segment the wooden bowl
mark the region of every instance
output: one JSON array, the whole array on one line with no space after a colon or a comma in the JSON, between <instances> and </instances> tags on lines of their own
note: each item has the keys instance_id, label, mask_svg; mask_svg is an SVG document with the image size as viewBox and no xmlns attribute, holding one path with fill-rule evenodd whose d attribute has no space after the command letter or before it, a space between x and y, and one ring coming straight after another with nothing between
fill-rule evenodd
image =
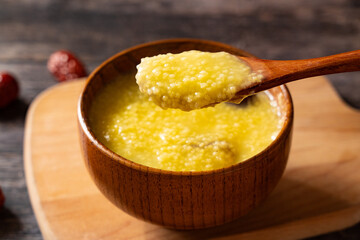
<instances>
[{"instance_id":1,"label":"wooden bowl","mask_svg":"<svg viewBox=\"0 0 360 240\"><path fill-rule=\"evenodd\" d=\"M283 174L287 161L290 148L293 119L293 107L290 94L285 86L277 87L270 90L280 107L281 115L285 120L282 128L277 138L264 150L255 156L233 166L217 170L196 172L176 172L157 169L137 164L114 153L97 140L88 123L89 108L97 92L107 83L115 79L118 75L134 71L141 58L170 52L177 53L193 49L212 52L225 51L235 55L252 56L243 51L224 44L211 41L188 39L174 39L154 42L141 45L122 51L100 65L89 77L79 101L78 114L79 127L82 150L86 166L93 180L102 193L115 205L129 214L141 219L157 224L176 229L194 229L205 228L222 224L236 219L246 214L262 202L274 188Z\"/></svg>"}]
</instances>

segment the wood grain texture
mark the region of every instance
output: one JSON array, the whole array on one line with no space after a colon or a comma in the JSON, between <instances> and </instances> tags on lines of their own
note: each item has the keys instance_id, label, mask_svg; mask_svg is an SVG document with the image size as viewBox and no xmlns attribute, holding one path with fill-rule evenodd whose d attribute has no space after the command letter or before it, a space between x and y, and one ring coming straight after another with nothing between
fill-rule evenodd
<instances>
[{"instance_id":1,"label":"wood grain texture","mask_svg":"<svg viewBox=\"0 0 360 240\"><path fill-rule=\"evenodd\" d=\"M298 239L316 235L348 227L360 221L360 201L359 174L353 169L359 169L360 165L359 145L360 129L360 114L348 108L340 101L331 87L322 76L307 81L295 82L288 85L293 96L296 112L293 143L289 161L285 173L278 186L266 201L246 216L234 222L210 229L189 231L174 231L138 220L117 209L96 188L87 172L82 159L77 131L76 116L76 107L78 98L84 83L80 81L62 84L45 92L32 104L27 118L25 140L25 160L26 174L32 203L45 239L51 239L55 236L59 239L201 239L209 238L228 239ZM59 98L64 100L59 106ZM324 108L325 105L332 108Z\"/></svg>"},{"instance_id":2,"label":"wood grain texture","mask_svg":"<svg viewBox=\"0 0 360 240\"><path fill-rule=\"evenodd\" d=\"M113 203L121 209L132 215L150 222L176 229L197 229L215 226L232 221L249 212L266 198L277 184L284 171L289 155L293 122L293 108L291 98L285 86L268 90L279 106L279 111L284 122L277 138L263 151L250 159L227 168L209 171L197 172L175 172L156 169L135 163L115 154L96 139L88 123L89 110L95 95L99 92L106 83L117 79L119 75L123 74L127 75L136 71L136 67L144 57L167 53L177 53L190 50L196 50L214 52L224 51L241 56L251 56L247 53L219 42L191 39L173 39L152 42L127 49L117 54L99 66L88 78L79 102L79 120L80 142L86 165L95 183L103 194Z\"/></svg>"},{"instance_id":3,"label":"wood grain texture","mask_svg":"<svg viewBox=\"0 0 360 240\"><path fill-rule=\"evenodd\" d=\"M239 57L241 60L246 62L251 68L253 72L262 74L261 81L253 83L237 92L237 96L234 97L234 99L242 98L243 96L268 89L293 81L317 76L349 72L360 71L360 50L357 50L348 52L316 58L296 60L272 60L244 57Z\"/></svg>"}]
</instances>

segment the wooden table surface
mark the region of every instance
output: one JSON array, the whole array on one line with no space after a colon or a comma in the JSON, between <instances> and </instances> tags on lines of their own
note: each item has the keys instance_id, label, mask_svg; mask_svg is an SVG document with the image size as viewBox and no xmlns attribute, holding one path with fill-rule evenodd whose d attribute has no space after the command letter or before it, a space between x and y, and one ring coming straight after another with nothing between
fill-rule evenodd
<instances>
[{"instance_id":1,"label":"wooden table surface","mask_svg":"<svg viewBox=\"0 0 360 240\"><path fill-rule=\"evenodd\" d=\"M126 48L137 44L159 39L180 37L201 38L223 42L248 51L262 58L277 59L295 59L315 57L360 49L360 0L326 0L312 1L260 0L256 1L184 0L180 1L160 0L150 1L132 0L108 0L100 1L90 0L72 1L50 0L20 0L16 1L0 0L0 69L12 72L19 80L21 87L21 98L4 109L0 109L0 184L6 196L5 208L0 211L0 239L42 239L40 232L29 201L23 170L23 136L25 115L29 105L38 93L57 83L47 71L46 64L49 55L54 51L61 49L68 49L78 54L90 72L105 59ZM344 100L356 108L360 108L360 72L328 76ZM360 239L360 223L352 228L318 237L312 239Z\"/></svg>"}]
</instances>

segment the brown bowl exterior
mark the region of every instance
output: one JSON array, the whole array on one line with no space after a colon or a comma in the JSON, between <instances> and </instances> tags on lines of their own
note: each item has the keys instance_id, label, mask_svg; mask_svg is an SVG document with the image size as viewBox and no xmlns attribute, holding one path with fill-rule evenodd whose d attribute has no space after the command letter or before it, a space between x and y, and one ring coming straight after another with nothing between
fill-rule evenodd
<instances>
[{"instance_id":1,"label":"brown bowl exterior","mask_svg":"<svg viewBox=\"0 0 360 240\"><path fill-rule=\"evenodd\" d=\"M196 172L177 172L161 170L148 167L132 162L114 153L97 140L88 125L88 111L95 94L103 85L122 73L134 71L141 58L169 52L176 53L194 49L213 52L224 51L237 55L250 56L250 54L224 44L210 41L190 39L174 39L154 42L134 47L119 53L105 62L91 74L79 101L78 116L81 145L84 158L87 168L93 180L102 193L115 205L129 214L141 219L157 224L176 229L194 229L205 228L222 224L236 219L246 214L264 200L274 188L283 174L289 154L293 121L293 107L291 97L285 85L270 90L281 107L281 111L285 121L283 128L272 144L259 154L245 161L227 168L210 171Z\"/></svg>"}]
</instances>

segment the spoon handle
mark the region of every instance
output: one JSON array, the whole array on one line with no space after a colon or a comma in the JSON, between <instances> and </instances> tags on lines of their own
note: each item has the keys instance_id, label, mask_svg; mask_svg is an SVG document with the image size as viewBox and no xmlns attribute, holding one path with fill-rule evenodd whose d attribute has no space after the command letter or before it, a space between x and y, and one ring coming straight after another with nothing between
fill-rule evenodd
<instances>
[{"instance_id":1,"label":"spoon handle","mask_svg":"<svg viewBox=\"0 0 360 240\"><path fill-rule=\"evenodd\" d=\"M253 70L262 70L264 79L259 83L247 89L256 92L271 88L285 83L305 78L316 76L345 72L360 71L360 50L351 51L334 55L316 58L299 60L275 60L253 59L247 62L251 65Z\"/></svg>"}]
</instances>

